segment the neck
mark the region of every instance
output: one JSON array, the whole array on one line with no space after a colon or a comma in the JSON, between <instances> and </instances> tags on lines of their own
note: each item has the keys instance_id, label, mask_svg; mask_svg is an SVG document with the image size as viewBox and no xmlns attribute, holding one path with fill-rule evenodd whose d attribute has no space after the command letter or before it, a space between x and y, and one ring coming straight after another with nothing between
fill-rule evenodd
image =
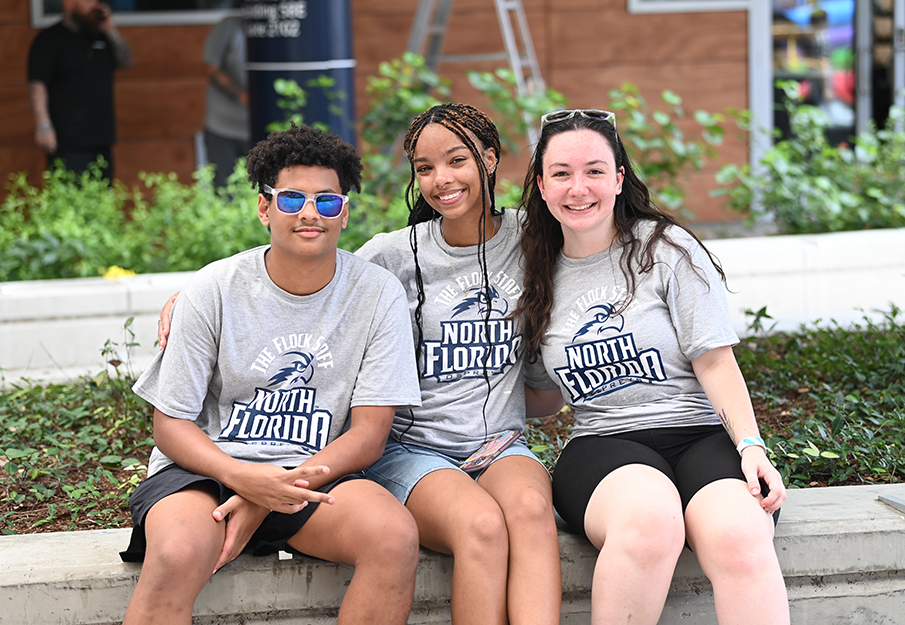
<instances>
[{"instance_id":1,"label":"neck","mask_svg":"<svg viewBox=\"0 0 905 625\"><path fill-rule=\"evenodd\" d=\"M602 233L598 232L577 233L567 230L562 231L564 240L562 251L566 257L576 259L586 258L602 252L610 248L616 239L617 233L612 223L608 222L607 227Z\"/></svg>"},{"instance_id":2,"label":"neck","mask_svg":"<svg viewBox=\"0 0 905 625\"><path fill-rule=\"evenodd\" d=\"M442 235L447 244L454 247L467 247L477 245L481 242L480 220L476 222L463 223L463 220L449 220L441 217L440 226ZM502 216L494 216L488 213L483 221L483 241L489 241L497 233L502 223Z\"/></svg>"},{"instance_id":3,"label":"neck","mask_svg":"<svg viewBox=\"0 0 905 625\"><path fill-rule=\"evenodd\" d=\"M335 275L337 259L335 249L329 254L319 257L300 261L296 259L284 259L276 249L272 247L265 254L265 267L269 276L276 286L291 294L301 296L314 294L328 285Z\"/></svg>"}]
</instances>

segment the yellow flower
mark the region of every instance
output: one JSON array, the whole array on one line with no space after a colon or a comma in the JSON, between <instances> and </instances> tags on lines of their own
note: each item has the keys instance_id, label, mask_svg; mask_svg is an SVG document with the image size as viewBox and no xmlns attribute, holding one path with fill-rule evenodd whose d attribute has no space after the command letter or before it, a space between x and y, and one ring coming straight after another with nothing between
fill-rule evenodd
<instances>
[{"instance_id":1,"label":"yellow flower","mask_svg":"<svg viewBox=\"0 0 905 625\"><path fill-rule=\"evenodd\" d=\"M114 280L125 277L130 277L136 275L134 271L125 269L114 265L114 266L109 267L103 275L104 279Z\"/></svg>"}]
</instances>

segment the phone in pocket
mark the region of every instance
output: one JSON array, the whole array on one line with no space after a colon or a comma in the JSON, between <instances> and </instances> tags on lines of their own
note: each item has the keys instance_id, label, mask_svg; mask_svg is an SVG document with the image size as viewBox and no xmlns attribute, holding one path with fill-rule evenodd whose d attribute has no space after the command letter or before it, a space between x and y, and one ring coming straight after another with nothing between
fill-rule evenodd
<instances>
[{"instance_id":1,"label":"phone in pocket","mask_svg":"<svg viewBox=\"0 0 905 625\"><path fill-rule=\"evenodd\" d=\"M482 469L489 465L494 459L520 437L521 432L517 430L509 430L498 435L483 445L473 454L466 459L459 467L466 471L472 471Z\"/></svg>"}]
</instances>

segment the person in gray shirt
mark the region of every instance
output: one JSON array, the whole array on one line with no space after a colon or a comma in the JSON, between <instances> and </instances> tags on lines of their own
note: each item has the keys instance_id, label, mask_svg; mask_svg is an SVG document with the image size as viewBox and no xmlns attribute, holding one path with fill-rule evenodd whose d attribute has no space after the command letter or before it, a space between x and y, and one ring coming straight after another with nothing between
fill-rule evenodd
<instances>
[{"instance_id":1,"label":"person in gray shirt","mask_svg":"<svg viewBox=\"0 0 905 625\"><path fill-rule=\"evenodd\" d=\"M399 281L389 272L337 248L338 236L349 220L348 191L360 188L361 162L354 148L333 134L307 127L294 127L261 141L248 155L248 178L258 190L258 218L270 231L271 243L210 264L193 276L173 310L173 330L167 345L133 387L135 392L154 406L154 447L148 475L132 495L133 534L123 560L145 562L123 623L190 623L193 603L211 574L240 554L266 555L284 549L356 567L339 613L338 623L405 623L411 606L418 553L418 532L413 517L389 492L359 473L382 454L397 406L418 406L420 401L405 293Z\"/></svg>"},{"instance_id":2,"label":"person in gray shirt","mask_svg":"<svg viewBox=\"0 0 905 625\"><path fill-rule=\"evenodd\" d=\"M713 585L717 618L720 623L788 625L788 598L773 543L775 515L787 495L780 475L767 456L744 380L731 350L738 340L730 324L720 265L694 235L650 202L649 191L633 170L611 112L591 109L552 112L542 117L541 132L523 192L526 222L522 245L525 264L525 290L519 303L526 353L526 384L572 406L576 422L552 476L555 509L574 531L584 534L600 551L593 578L591 622L653 625L659 621L678 557L687 543Z\"/></svg>"},{"instance_id":3,"label":"person in gray shirt","mask_svg":"<svg viewBox=\"0 0 905 625\"><path fill-rule=\"evenodd\" d=\"M248 102L246 60L246 41L241 16L228 16L213 28L204 43L203 60L209 71L209 80L205 97L204 140L208 163L215 165L214 182L217 187L226 187L228 177L233 173L237 159L246 155L251 144Z\"/></svg>"}]
</instances>

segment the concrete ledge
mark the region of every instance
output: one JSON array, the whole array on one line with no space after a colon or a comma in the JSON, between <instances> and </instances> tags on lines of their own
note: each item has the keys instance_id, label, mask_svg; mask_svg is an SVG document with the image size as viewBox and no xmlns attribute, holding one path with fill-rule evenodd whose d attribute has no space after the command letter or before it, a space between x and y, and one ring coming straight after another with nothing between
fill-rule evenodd
<instances>
[{"instance_id":1,"label":"concrete ledge","mask_svg":"<svg viewBox=\"0 0 905 625\"><path fill-rule=\"evenodd\" d=\"M777 528L775 544L789 591L794 625L821 625L901 623L905 598L905 514L878 501L879 495L905 500L904 485L840 487L791 491ZM139 574L140 565L121 563L117 552L127 544L129 530L100 530L96 531L0 537L0 623L14 625L47 623L108 625L120 621ZM282 560L276 556L259 558L242 556L213 577L196 602L195 624L325 624L333 621L352 572L350 568L302 557ZM715 625L712 590L692 554L686 550L680 559L660 625L675 624ZM585 540L561 531L560 542L563 573L562 625L586 625L589 621L589 588L597 553ZM409 624L449 624L449 593L452 559L432 552L422 551L413 612Z\"/></svg>"},{"instance_id":2,"label":"concrete ledge","mask_svg":"<svg viewBox=\"0 0 905 625\"><path fill-rule=\"evenodd\" d=\"M888 310L890 301L905 309L905 228L815 235L758 237L710 240L705 243L722 262L732 291L728 295L730 311L737 333L746 330L745 308L757 310L764 306L778 322L777 330L794 330L807 321L834 319L842 323L861 321L863 312L879 317L878 310ZM155 353L157 315L165 300L187 282L192 272L161 274L148 274L113 281L99 278L0 283L0 386L24 377L52 382L102 370L105 365L100 352L108 338L123 344L123 323L134 316L132 328L140 345L132 354L135 372L143 370ZM125 353L121 351L118 358L125 361Z\"/></svg>"}]
</instances>

